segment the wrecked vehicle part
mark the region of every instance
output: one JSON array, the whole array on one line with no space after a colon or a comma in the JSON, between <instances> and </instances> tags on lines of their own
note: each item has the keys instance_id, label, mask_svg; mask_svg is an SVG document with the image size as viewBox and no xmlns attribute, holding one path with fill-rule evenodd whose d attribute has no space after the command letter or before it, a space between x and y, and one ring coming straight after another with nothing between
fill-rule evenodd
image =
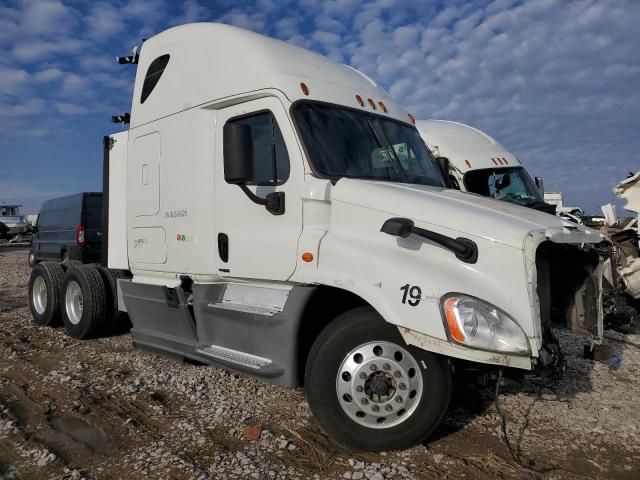
<instances>
[{"instance_id":1,"label":"wrecked vehicle part","mask_svg":"<svg viewBox=\"0 0 640 480\"><path fill-rule=\"evenodd\" d=\"M619 269L619 273L628 293L635 299L640 299L640 258L636 258L631 264L626 267Z\"/></svg>"},{"instance_id":2,"label":"wrecked vehicle part","mask_svg":"<svg viewBox=\"0 0 640 480\"><path fill-rule=\"evenodd\" d=\"M575 332L590 335L598 342L602 337L602 263L598 254L594 249L550 242L542 242L536 252L536 265L538 272L537 286L536 286L540 307L541 324L543 331L543 338L552 325L564 325Z\"/></svg>"},{"instance_id":3,"label":"wrecked vehicle part","mask_svg":"<svg viewBox=\"0 0 640 480\"><path fill-rule=\"evenodd\" d=\"M637 173L619 183L614 187L613 192L619 197L627 201L626 205L623 207L627 210L640 213L640 170Z\"/></svg>"}]
</instances>

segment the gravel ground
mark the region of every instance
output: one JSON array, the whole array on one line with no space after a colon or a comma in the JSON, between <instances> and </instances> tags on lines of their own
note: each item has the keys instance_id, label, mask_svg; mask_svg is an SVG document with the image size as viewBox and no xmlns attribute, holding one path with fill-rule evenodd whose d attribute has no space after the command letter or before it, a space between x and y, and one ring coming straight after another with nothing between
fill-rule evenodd
<instances>
[{"instance_id":1,"label":"gravel ground","mask_svg":"<svg viewBox=\"0 0 640 480\"><path fill-rule=\"evenodd\" d=\"M498 402L505 419L509 449L500 429L501 419L495 404L495 381L480 382L459 381L446 420L427 444L406 451L371 454L352 453L331 442L311 416L302 390L283 389L217 368L178 363L152 354L133 351L130 334L82 342L67 337L62 329L34 327L25 297L29 272L25 249L0 249L0 478L112 479L147 478L313 479L524 478L572 479L577 478L640 478L640 335L618 335L619 341L605 340L614 356L599 362L583 359L583 341L564 331L557 332L567 356L568 368L562 380L547 384L537 381L502 382Z\"/></svg>"}]
</instances>

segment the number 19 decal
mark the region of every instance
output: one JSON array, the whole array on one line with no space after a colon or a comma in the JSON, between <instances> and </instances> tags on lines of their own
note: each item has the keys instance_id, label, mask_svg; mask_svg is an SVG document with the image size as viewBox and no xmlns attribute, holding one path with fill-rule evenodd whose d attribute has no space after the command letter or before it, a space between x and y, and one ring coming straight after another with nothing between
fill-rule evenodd
<instances>
[{"instance_id":1,"label":"number 19 decal","mask_svg":"<svg viewBox=\"0 0 640 480\"><path fill-rule=\"evenodd\" d=\"M421 299L421 288L418 286L413 286L406 284L399 289L404 292L403 294L402 301L403 305L408 303L411 306L415 307L420 303Z\"/></svg>"}]
</instances>

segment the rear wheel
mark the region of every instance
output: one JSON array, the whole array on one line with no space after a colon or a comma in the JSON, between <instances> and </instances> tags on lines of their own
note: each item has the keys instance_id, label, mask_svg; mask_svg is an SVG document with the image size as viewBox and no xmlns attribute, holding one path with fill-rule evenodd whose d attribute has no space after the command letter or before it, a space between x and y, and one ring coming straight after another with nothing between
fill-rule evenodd
<instances>
[{"instance_id":1,"label":"rear wheel","mask_svg":"<svg viewBox=\"0 0 640 480\"><path fill-rule=\"evenodd\" d=\"M406 345L396 327L384 321L373 309L367 307L350 311L338 317L326 327L316 340L309 354L305 376L305 385L311 410L330 435L340 443L350 448L367 451L395 450L411 447L425 440L440 423L448 407L451 389L451 374L447 358Z\"/></svg>"},{"instance_id":2,"label":"rear wheel","mask_svg":"<svg viewBox=\"0 0 640 480\"><path fill-rule=\"evenodd\" d=\"M63 270L59 264L52 262L43 262L33 266L29 281L29 303L33 318L33 322L39 325L48 326L55 326L60 324L59 294L61 287L63 276Z\"/></svg>"},{"instance_id":3,"label":"rear wheel","mask_svg":"<svg viewBox=\"0 0 640 480\"><path fill-rule=\"evenodd\" d=\"M63 323L69 335L78 339L92 338L103 332L106 319L106 298L105 285L99 272L95 267L87 265L70 267L64 275L60 298Z\"/></svg>"},{"instance_id":4,"label":"rear wheel","mask_svg":"<svg viewBox=\"0 0 640 480\"><path fill-rule=\"evenodd\" d=\"M28 262L30 267L33 267L38 263L36 259L35 254L33 250L30 250L28 254Z\"/></svg>"}]
</instances>

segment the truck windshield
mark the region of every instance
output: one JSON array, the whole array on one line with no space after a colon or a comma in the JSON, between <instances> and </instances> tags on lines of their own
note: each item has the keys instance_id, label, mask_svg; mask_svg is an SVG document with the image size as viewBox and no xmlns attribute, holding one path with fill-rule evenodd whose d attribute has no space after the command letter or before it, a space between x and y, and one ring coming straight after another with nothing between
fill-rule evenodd
<instances>
[{"instance_id":1,"label":"truck windshield","mask_svg":"<svg viewBox=\"0 0 640 480\"><path fill-rule=\"evenodd\" d=\"M492 169L480 169L467 172L464 176L464 182L467 190L471 192L501 200L507 201L524 206L531 206L535 204L544 203L543 197L527 172L523 167L512 167L514 168Z\"/></svg>"},{"instance_id":2,"label":"truck windshield","mask_svg":"<svg viewBox=\"0 0 640 480\"><path fill-rule=\"evenodd\" d=\"M293 106L293 115L310 160L315 171L322 176L335 179L344 177L419 184L442 187L444 183L430 154L416 129L403 123L368 113L332 105L309 102L302 102Z\"/></svg>"}]
</instances>

